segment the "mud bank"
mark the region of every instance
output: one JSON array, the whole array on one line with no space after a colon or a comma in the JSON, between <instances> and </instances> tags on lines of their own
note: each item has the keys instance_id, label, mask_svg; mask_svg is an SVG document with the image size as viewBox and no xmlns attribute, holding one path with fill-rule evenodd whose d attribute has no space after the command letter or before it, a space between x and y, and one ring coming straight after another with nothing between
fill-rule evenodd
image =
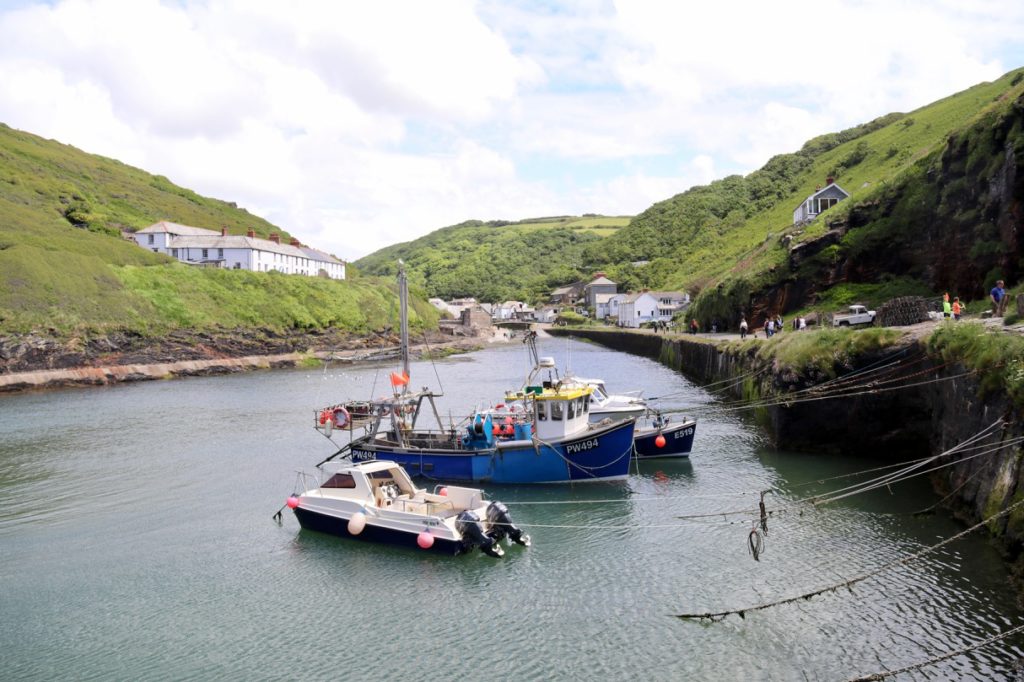
<instances>
[{"instance_id":1,"label":"mud bank","mask_svg":"<svg viewBox=\"0 0 1024 682\"><path fill-rule=\"evenodd\" d=\"M72 386L97 386L124 382L231 373L263 369L284 368L325 361L351 363L389 360L399 357L398 339L392 334L374 334L361 337L342 333L280 333L263 330L234 330L215 333L177 332L157 339L125 334L120 334L91 338L56 339L35 334L0 339L0 393ZM440 337L433 334L411 348L411 354L467 352L485 345L490 339Z\"/></svg>"}]
</instances>

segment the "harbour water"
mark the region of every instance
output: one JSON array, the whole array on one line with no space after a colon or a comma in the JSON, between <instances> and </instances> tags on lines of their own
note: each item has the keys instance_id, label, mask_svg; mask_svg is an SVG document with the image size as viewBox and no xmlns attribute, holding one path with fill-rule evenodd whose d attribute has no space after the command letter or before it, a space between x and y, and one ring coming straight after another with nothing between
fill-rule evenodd
<instances>
[{"instance_id":1,"label":"harbour water","mask_svg":"<svg viewBox=\"0 0 1024 682\"><path fill-rule=\"evenodd\" d=\"M288 510L280 527L270 519L293 489L297 470L309 470L334 447L312 428L314 408L333 402L383 394L389 367L330 367L0 396L0 680L411 679L454 676L489 679L843 679L908 665L976 642L1023 622L998 553L980 533L839 593L709 624L678 620L671 614L745 607L829 585L913 553L963 529L944 512L922 517L909 514L938 501L923 478L825 506L772 517L760 562L748 555L749 517L677 518L757 506L757 491L772 488L767 508L861 480L817 481L889 463L868 457L851 459L767 451L754 424L727 413L700 418L691 460L643 463L627 482L569 486L489 487L533 537L532 548L511 547L500 561L476 554L452 558L301 532ZM493 402L526 375L526 351L517 344L413 366L413 384L444 387L442 405L456 417ZM548 339L539 348L584 376L603 376L612 391L642 388L666 407L704 406L715 397L655 362L585 344ZM1012 678L1024 653L1020 636L900 677L986 680Z\"/></svg>"}]
</instances>

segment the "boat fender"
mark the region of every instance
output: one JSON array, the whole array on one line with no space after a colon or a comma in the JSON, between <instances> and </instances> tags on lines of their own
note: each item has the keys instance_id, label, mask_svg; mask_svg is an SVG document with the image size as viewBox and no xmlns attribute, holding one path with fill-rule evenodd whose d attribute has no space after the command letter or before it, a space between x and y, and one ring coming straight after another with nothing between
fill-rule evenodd
<instances>
[{"instance_id":1,"label":"boat fender","mask_svg":"<svg viewBox=\"0 0 1024 682\"><path fill-rule=\"evenodd\" d=\"M463 545L468 549L478 547L486 554L493 557L501 557L504 553L499 543L484 532L478 515L473 510L465 510L457 516L455 526L462 538Z\"/></svg>"},{"instance_id":2,"label":"boat fender","mask_svg":"<svg viewBox=\"0 0 1024 682\"><path fill-rule=\"evenodd\" d=\"M326 436L330 436L332 431L333 425L333 420L329 417L323 424L324 433Z\"/></svg>"},{"instance_id":3,"label":"boat fender","mask_svg":"<svg viewBox=\"0 0 1024 682\"><path fill-rule=\"evenodd\" d=\"M531 542L530 536L514 525L506 505L498 501L493 501L487 508L487 519L491 527L487 533L497 543L506 536L518 544L525 546L530 546Z\"/></svg>"},{"instance_id":4,"label":"boat fender","mask_svg":"<svg viewBox=\"0 0 1024 682\"><path fill-rule=\"evenodd\" d=\"M325 408L320 412L319 417L319 423L321 426L325 425L327 421L331 418L331 414L330 410Z\"/></svg>"}]
</instances>

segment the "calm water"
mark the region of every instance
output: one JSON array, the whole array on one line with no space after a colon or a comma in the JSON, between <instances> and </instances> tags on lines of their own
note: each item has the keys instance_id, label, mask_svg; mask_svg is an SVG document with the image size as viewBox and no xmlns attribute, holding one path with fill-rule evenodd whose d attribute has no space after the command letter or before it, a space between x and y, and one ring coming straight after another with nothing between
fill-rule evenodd
<instances>
[{"instance_id":1,"label":"calm water","mask_svg":"<svg viewBox=\"0 0 1024 682\"><path fill-rule=\"evenodd\" d=\"M809 481L875 466L879 462L766 452L754 426L731 416L701 419L691 462L646 463L626 484L489 488L521 525L631 525L629 530L533 527L533 548L510 548L502 561L475 554L452 559L301 532L290 512L281 527L270 520L293 488L295 476L334 450L311 426L314 407L338 400L381 394L388 368L337 368L283 371L0 397L0 679L415 679L455 675L472 679L840 679L910 664L1016 626L1021 618L996 551L979 535L954 544L932 557L860 584L856 589L709 625L676 620L671 613L736 608L821 587L920 549L963 528L942 515L918 518L903 514L936 502L924 481L847 499L824 509L774 517L761 562L752 561L745 544L750 523L680 521L677 516L753 506L753 491L775 486L787 492L769 498L769 507L850 481L799 487ZM644 387L648 396L671 395L661 405L693 405L710 401L708 394L655 362L579 343L544 340L540 350L585 375L604 377L613 391ZM487 403L526 374L526 352L518 344L445 360L435 367L454 415ZM933 678L997 680L1012 676L1024 642L1017 638L924 670ZM415 364L413 384L438 386L433 365Z\"/></svg>"}]
</instances>

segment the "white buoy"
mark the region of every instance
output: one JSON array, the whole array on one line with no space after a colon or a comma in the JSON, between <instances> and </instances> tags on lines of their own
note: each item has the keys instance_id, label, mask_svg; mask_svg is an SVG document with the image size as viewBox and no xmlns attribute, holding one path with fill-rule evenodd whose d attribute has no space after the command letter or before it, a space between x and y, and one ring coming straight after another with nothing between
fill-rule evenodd
<instances>
[{"instance_id":1,"label":"white buoy","mask_svg":"<svg viewBox=\"0 0 1024 682\"><path fill-rule=\"evenodd\" d=\"M366 523L366 516L361 512L356 512L348 522L347 527L348 532L352 535L359 535L364 530Z\"/></svg>"}]
</instances>

